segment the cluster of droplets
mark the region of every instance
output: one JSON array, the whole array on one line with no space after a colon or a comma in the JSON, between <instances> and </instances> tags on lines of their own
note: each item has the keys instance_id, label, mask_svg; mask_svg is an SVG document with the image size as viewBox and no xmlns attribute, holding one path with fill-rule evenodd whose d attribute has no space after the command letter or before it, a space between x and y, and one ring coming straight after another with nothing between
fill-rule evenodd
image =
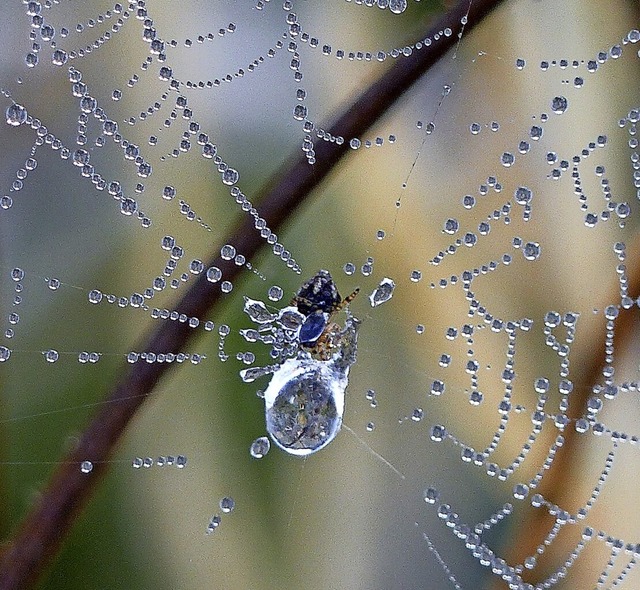
<instances>
[{"instance_id":1,"label":"cluster of droplets","mask_svg":"<svg viewBox=\"0 0 640 590\"><path fill-rule=\"evenodd\" d=\"M132 467L135 469L148 469L154 466L159 467L170 466L174 466L181 470L187 466L187 457L183 455L178 455L174 457L173 455L168 455L166 456L160 456L155 459L149 456L145 457L135 457L132 462Z\"/></svg>"},{"instance_id":2,"label":"cluster of droplets","mask_svg":"<svg viewBox=\"0 0 640 590\"><path fill-rule=\"evenodd\" d=\"M358 138L353 138L349 140L349 145L353 150L357 150L363 147L368 149L372 147L382 147L384 144L384 138L379 136L372 140L366 139L364 141ZM396 139L397 139L395 135L391 134L388 138L388 142L391 144L395 143Z\"/></svg>"},{"instance_id":3,"label":"cluster of droplets","mask_svg":"<svg viewBox=\"0 0 640 590\"><path fill-rule=\"evenodd\" d=\"M6 123L12 126L29 125L35 133L35 139L25 166L16 172L16 180L12 183L11 192L21 191L29 172L37 168L36 152L42 145L46 145L54 151L58 151L61 159L72 163L78 170L81 177L91 182L97 191L107 191L119 204L119 210L124 216L137 218L143 228L151 227L151 219L139 208L137 200L125 195L119 182L106 180L94 167L90 162L90 152L82 147L72 150L44 126L41 121L30 116L23 106L13 102L6 110L5 115ZM140 156L137 146L126 141L118 134L114 134L114 140L123 147L125 160L132 160L137 168L137 175L143 179L151 175L151 166ZM69 72L69 78L73 85L74 96L81 96L80 109L93 109L93 116L99 119L105 118L104 111L96 106L97 102L93 98L89 101L91 106L83 106L86 102L86 85L81 82L82 76L79 71L71 68ZM79 131L76 141L77 145L84 146L88 142L85 133L89 115L84 111L79 118ZM13 204L13 197L5 194L0 201L0 206L4 209L9 209ZM135 190L139 193L144 192L144 184L138 183ZM97 141L95 147L101 147L105 143Z\"/></svg>"},{"instance_id":4,"label":"cluster of droplets","mask_svg":"<svg viewBox=\"0 0 640 590\"><path fill-rule=\"evenodd\" d=\"M219 507L220 511L223 515L227 515L233 512L235 508L235 500L229 496L225 496L219 500ZM210 535L216 531L219 527L222 521L222 516L219 514L214 514L210 519L206 529L206 534Z\"/></svg>"},{"instance_id":5,"label":"cluster of droplets","mask_svg":"<svg viewBox=\"0 0 640 590\"><path fill-rule=\"evenodd\" d=\"M245 297L244 311L254 323L258 324L258 329L243 329L239 332L248 343L260 342L268 346L270 357L274 360L274 364L263 367L254 367L241 370L240 375L244 382L252 382L261 377L277 370L283 361L296 355L299 349L298 335L305 318L304 314L300 313L296 306L290 306L271 312L263 302ZM278 288L278 294L282 290Z\"/></svg>"},{"instance_id":6,"label":"cluster of droplets","mask_svg":"<svg viewBox=\"0 0 640 590\"><path fill-rule=\"evenodd\" d=\"M605 222L615 216L618 220L618 224L622 229L625 225L625 220L631 215L631 207L627 201L618 202L613 199L613 192L609 180L606 176L606 169L604 165L599 164L594 167L592 174L599 179L601 197L605 204L605 208L598 212L589 211L588 196L584 189L584 182L582 170L583 162L599 148L604 148L607 144L607 136L601 135L594 141L590 142L580 153L573 156L569 159L560 159L556 153L550 151L546 157L547 163L554 166L549 176L552 180L559 180L570 171L574 186L574 194L577 196L581 211L585 212L584 219L584 225L589 228L594 228L599 221ZM635 136L635 124L639 117L639 112L637 109L630 111L624 123L630 124L630 135ZM632 153L632 162L634 157Z\"/></svg>"},{"instance_id":7,"label":"cluster of droplets","mask_svg":"<svg viewBox=\"0 0 640 590\"><path fill-rule=\"evenodd\" d=\"M440 495L436 488L430 487L423 492L423 498L426 504L437 507L437 514L464 544L470 552L482 565L491 567L494 573L499 575L518 589L533 589L533 585L524 583L521 576L525 570L531 570L535 568L539 559L549 548L564 528L578 526L581 530L581 537L562 566L547 579L547 587L553 586L566 576L569 570L589 541L598 540L610 548L610 557L598 580L604 583L612 573L614 563L620 554L625 554L630 558L618 578L621 584L634 567L639 550L637 545L612 536L603 530L596 531L590 526L583 526L613 469L618 444L614 440L612 449L608 454L598 480L585 504L572 513L549 501L540 493L530 494L530 490L540 481L542 472L549 469L554 455L549 453L538 479L528 485L520 483L513 486L513 499L522 502L528 499L533 508L545 510L553 519L553 523L545 537L535 549L535 554L524 558L523 562L514 566L508 566L504 560L495 554L482 539L482 535L504 519L512 515L514 507L511 503L506 503L486 520L470 525L462 522L459 517L448 504L440 503ZM552 447L553 453L562 443L557 441ZM446 568L444 561L438 560L442 567Z\"/></svg>"},{"instance_id":8,"label":"cluster of droplets","mask_svg":"<svg viewBox=\"0 0 640 590\"><path fill-rule=\"evenodd\" d=\"M533 384L538 400L531 414L532 430L518 455L505 468L488 460L507 430L507 418L511 412L522 413L527 409L512 402L516 334L515 327L528 332L532 325L531 319L506 323L485 313L485 323L494 332L504 331L508 334L507 361L502 376L506 391L498 406L501 421L491 443L484 451L478 452L455 436L442 424L433 425L429 434L433 443L448 441L461 448L461 461L484 467L488 476L504 482L512 477L524 463L546 424L559 431L536 474L527 481L515 483L512 489L513 500L522 502L528 499L533 508L545 510L553 519L553 523L533 554L525 558L521 564L509 565L482 540L483 533L512 514L513 506L509 502L483 522L470 525L463 523L449 505L439 503L439 494L435 488L427 488L423 496L426 503L437 507L437 513L464 543L474 557L515 588L526 589L535 587L523 581L522 572L536 568L539 557L547 551L566 527L580 527L582 535L563 564L546 579L545 587L551 587L564 579L586 545L594 539L610 548L610 557L599 577L599 585L613 579L614 564L625 554L626 560L615 580L616 586L622 584L634 568L640 551L638 546L611 535L603 530L598 531L583 525L613 470L619 446L623 443L639 446L640 438L607 427L595 419L606 403L621 394L639 391L640 384L636 382L615 383L613 377L613 336L615 323L622 311L630 309L640 303L629 297L625 262L626 252L625 243L617 242L613 248L619 263L616 267L620 285L620 303L607 306L604 310L606 325L605 354L606 362L602 371L604 385L594 385L592 395L587 401L585 415L576 419L568 417L569 405L575 400L574 385L569 375L571 346L575 340L579 314L574 312L559 313L551 310L545 314L543 332L545 344L557 355L559 371L557 386L558 396L551 396L551 384L548 378L538 377ZM573 513L545 498L541 493L533 493L551 469L558 452L565 445L565 432L571 427L580 435L591 434L611 439L611 448L588 500ZM473 333L479 326L464 325L461 330L452 327L447 330L446 338L453 339L461 333L467 337L466 346L471 357L466 367L472 381L470 402L475 406L484 400L477 387L478 364L473 358ZM431 550L455 587L457 583L425 534ZM431 394L440 395L445 389L443 381L434 381ZM473 301L470 280L465 288L468 300ZM548 408L553 399L557 400L557 410ZM422 417L420 408L416 408L412 416ZM477 304L470 309L476 313L481 312Z\"/></svg>"},{"instance_id":9,"label":"cluster of droplets","mask_svg":"<svg viewBox=\"0 0 640 590\"><path fill-rule=\"evenodd\" d=\"M29 33L30 49L25 56L25 65L30 68L34 68L40 63L40 55L43 50L42 43L47 44L51 50L51 64L58 66L63 66L71 59L83 58L101 47L106 43L114 38L122 28L125 22L131 15L130 11L124 9L122 3L115 3L113 8L87 20L86 24L78 22L72 28L78 36L83 34L87 29L91 30L100 27L107 27L111 30L106 30L98 35L92 42L80 48L72 50L66 50L58 47L57 39L66 40L72 33L69 28L62 26L58 30L48 22L43 11L43 6L39 1L31 0L27 3L26 15L31 18L31 29ZM48 0L44 4L44 9L52 8L52 2ZM129 4L130 10L134 8L135 4Z\"/></svg>"},{"instance_id":10,"label":"cluster of droplets","mask_svg":"<svg viewBox=\"0 0 640 590\"><path fill-rule=\"evenodd\" d=\"M173 466L177 467L179 470L185 468L187 464L187 458L183 455L168 455L166 456L162 455L155 458L149 456L143 457L136 457L132 460L131 465L134 469L148 469L154 466L158 467ZM94 462L89 460L85 460L80 463L80 471L85 474L88 474L92 472L94 468Z\"/></svg>"},{"instance_id":11,"label":"cluster of droplets","mask_svg":"<svg viewBox=\"0 0 640 590\"><path fill-rule=\"evenodd\" d=\"M453 36L453 31L449 28L444 28L433 35L413 44L400 47L396 47L389 50L356 50L334 49L331 45L322 43L319 38L303 30L302 26L296 14L292 12L292 2L285 0L283 7L287 13L286 20L288 27L288 34L290 38L308 45L312 49L321 49L322 54L327 57L332 55L339 60L346 59L350 61L369 62L383 62L388 58L410 57L414 51L428 47L444 38ZM383 8L394 6L393 12L399 13L403 12L407 5L406 0L380 0ZM466 21L463 17L461 23L463 27Z\"/></svg>"},{"instance_id":12,"label":"cluster of droplets","mask_svg":"<svg viewBox=\"0 0 640 590\"><path fill-rule=\"evenodd\" d=\"M603 65L610 61L618 60L623 54L623 47L630 44L637 44L640 40L640 31L637 29L632 29L622 38L621 43L614 44L607 50L602 50L597 53L595 59L585 60L554 59L548 60L542 60L539 65L540 70L546 72L556 68L564 70L570 67L575 70L584 66L589 73L594 73ZM516 58L515 65L518 70L524 70L527 64L525 58ZM574 78L573 85L579 88L583 86L584 82L584 78L578 76Z\"/></svg>"},{"instance_id":13,"label":"cluster of droplets","mask_svg":"<svg viewBox=\"0 0 640 590\"><path fill-rule=\"evenodd\" d=\"M172 353L138 352L133 351L124 355L128 363L144 362L177 363L189 362L195 365L207 358L205 354L191 353ZM106 354L98 351L60 352L53 348L40 351L43 358L47 363L57 363L62 356L75 356L79 364L95 364ZM140 294L134 294L129 298L116 296L111 294L105 295L96 288L88 292L88 301L92 304L97 304L104 300L121 308L132 307L143 307L144 296ZM23 268L16 267L9 271L15 294L11 306L15 308L22 304L24 291L24 282L26 274ZM199 321L194 321L182 313L153 309L151 316L187 323L192 328L199 326ZM20 321L20 314L16 311L11 311L7 317L8 325L4 333L5 339L12 340L15 336L15 330ZM50 291L57 291L66 284L59 279L54 277L44 277L43 280ZM0 362L8 361L13 351L9 346L0 346ZM211 331L215 328L213 322L207 321L203 326L206 331ZM108 356L118 356L109 352Z\"/></svg>"},{"instance_id":14,"label":"cluster of droplets","mask_svg":"<svg viewBox=\"0 0 640 590\"><path fill-rule=\"evenodd\" d=\"M304 31L297 14L292 11L293 3L286 0L282 6L287 13L286 19L289 41L286 48L292 55L289 65L296 83L301 83L304 76L301 67L302 59L299 45L307 45L313 50L321 47L323 56L335 55L338 60L362 61L367 62L375 61L383 62L388 58L410 57L415 50L419 50L453 34L451 28L446 28L427 38L414 44L385 51L347 51L343 49L333 50L330 44L322 44L318 38ZM335 135L317 125L309 115L309 110L304 102L307 96L306 90L300 87L296 91L297 102L293 108L293 119L302 122L305 135L302 144L302 150L309 164L316 163L316 156L312 134L314 131L317 138L338 145L344 144L345 138L340 135ZM364 3L371 6L376 5L397 14L404 12L407 7L407 0L379 0ZM374 141L364 139L364 147L382 146L384 142L382 137L377 137ZM349 140L350 149L358 150L363 144L363 140L355 137ZM462 31L467 21L466 15L461 19ZM389 142L393 144L396 140L394 135L389 135ZM264 2L258 2L257 9L264 9ZM450 91L448 86L443 98Z\"/></svg>"}]
</instances>

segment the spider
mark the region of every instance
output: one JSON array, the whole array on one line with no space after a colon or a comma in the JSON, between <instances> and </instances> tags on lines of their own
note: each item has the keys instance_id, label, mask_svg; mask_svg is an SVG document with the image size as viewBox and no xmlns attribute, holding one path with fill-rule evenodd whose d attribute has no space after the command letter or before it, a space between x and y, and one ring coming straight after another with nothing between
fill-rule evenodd
<instances>
[{"instance_id":1,"label":"spider","mask_svg":"<svg viewBox=\"0 0 640 590\"><path fill-rule=\"evenodd\" d=\"M320 270L302 285L289 304L297 307L298 311L306 317L300 329L299 336L300 346L321 360L328 360L338 346L342 331L339 325L329 320L356 297L359 292L359 288L355 289L350 295L342 299L330 274L327 270Z\"/></svg>"}]
</instances>

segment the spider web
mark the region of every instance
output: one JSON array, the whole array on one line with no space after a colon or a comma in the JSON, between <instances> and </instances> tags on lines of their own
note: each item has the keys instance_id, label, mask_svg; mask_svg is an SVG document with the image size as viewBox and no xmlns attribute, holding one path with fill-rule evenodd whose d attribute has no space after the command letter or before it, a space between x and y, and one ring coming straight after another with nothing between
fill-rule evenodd
<instances>
[{"instance_id":1,"label":"spider web","mask_svg":"<svg viewBox=\"0 0 640 590\"><path fill-rule=\"evenodd\" d=\"M321 126L392 62L420 49L408 34L435 7L424 2L177 3L164 1L130 3L30 2L10 7L0 82L7 121L1 134L2 297L5 338L1 343L6 536L20 521L65 450L71 447L126 363L175 363L118 448L107 477L50 575L48 587L83 587L100 578L100 587L349 587L456 588L499 587L636 588L638 523L633 506L638 469L636 427L638 377L633 312L636 302L638 160L636 127L639 116L637 9L621 1L606 10L576 2L552 12L541 3L509 2L468 35L365 136L334 137ZM243 296L263 301L275 312L320 268L330 269L342 297L361 287L349 309L361 321L357 361L350 371L343 430L327 448L303 461L273 448L259 461L248 452L253 441L265 435L264 404L256 393L269 379L243 384L239 371L270 362L267 346L245 342L239 331L253 327L243 311ZM290 154L300 150L313 167L319 142L348 143L353 150L279 236L270 231L252 197ZM151 325L174 321L188 323L198 335L181 355L168 356L134 348ZM213 317L183 317L172 306L201 273L227 295ZM263 254L251 260L225 239L239 217L249 216L264 240ZM215 244L244 271L235 282L204 263ZM393 297L373 308L368 298L386 277L394 281ZM91 472L91 456L77 468Z\"/></svg>"}]
</instances>

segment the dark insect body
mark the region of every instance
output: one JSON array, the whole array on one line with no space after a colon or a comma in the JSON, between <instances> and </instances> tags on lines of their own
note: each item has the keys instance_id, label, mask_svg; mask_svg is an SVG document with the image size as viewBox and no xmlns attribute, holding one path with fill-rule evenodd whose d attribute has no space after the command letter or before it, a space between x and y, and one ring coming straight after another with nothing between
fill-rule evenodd
<instances>
[{"instance_id":1,"label":"dark insect body","mask_svg":"<svg viewBox=\"0 0 640 590\"><path fill-rule=\"evenodd\" d=\"M353 300L359 292L359 288L343 300L340 295L330 273L326 270L319 270L316 274L304 283L291 301L291 305L295 305L300 313L307 316L300 330L299 339L301 346L322 360L327 360L336 346L336 340L341 330L340 326L331 322L332 317Z\"/></svg>"}]
</instances>

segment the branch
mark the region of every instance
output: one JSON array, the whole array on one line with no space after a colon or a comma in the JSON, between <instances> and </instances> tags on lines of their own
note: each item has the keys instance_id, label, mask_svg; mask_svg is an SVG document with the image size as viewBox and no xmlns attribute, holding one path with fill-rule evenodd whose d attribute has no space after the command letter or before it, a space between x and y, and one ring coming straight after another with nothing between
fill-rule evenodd
<instances>
[{"instance_id":1,"label":"branch","mask_svg":"<svg viewBox=\"0 0 640 590\"><path fill-rule=\"evenodd\" d=\"M107 466L106 462L128 424L162 376L173 365L140 361L128 367L120 382L107 397L105 403L84 432L76 448L61 462L35 505L0 558L0 590L18 590L36 582L59 550L71 526ZM406 57L401 57L386 73L360 95L329 130L331 134L348 138L360 136L385 113L388 108L448 50L457 43L462 19L469 9L465 32L469 31L499 4L501 0L462 0L421 35L420 41L435 35L449 27L453 33ZM316 162L312 167L300 153L279 171L257 198L263 216L273 231L280 231L296 209L328 174L349 149L348 141L339 146L334 143L319 141L316 147ZM181 322L163 322L135 349L159 353L179 353L196 332ZM204 274L200 274L196 281L174 309L189 316L205 317L220 300L220 288L208 282ZM246 216L244 221L224 243L232 243L247 259L251 259L265 243L253 225L253 219ZM216 257L208 262L222 269L225 279L233 281L241 269L233 263ZM93 461L94 469L88 474L80 473L80 463L85 460Z\"/></svg>"}]
</instances>

